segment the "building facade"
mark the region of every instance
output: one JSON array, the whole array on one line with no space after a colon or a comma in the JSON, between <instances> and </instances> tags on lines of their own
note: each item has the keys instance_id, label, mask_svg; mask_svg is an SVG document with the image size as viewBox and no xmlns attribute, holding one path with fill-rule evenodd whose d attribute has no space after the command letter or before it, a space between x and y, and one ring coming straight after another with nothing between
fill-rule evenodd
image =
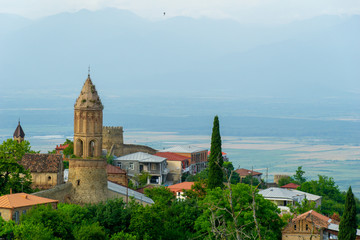
<instances>
[{"instance_id":1,"label":"building facade","mask_svg":"<svg viewBox=\"0 0 360 240\"><path fill-rule=\"evenodd\" d=\"M134 176L145 172L149 174L149 177L147 183L150 184L157 184L161 185L166 179L168 172L166 158L156 156L146 153L140 152L135 153L116 158L114 161L114 165L119 167L127 171L127 172L130 177L134 177Z\"/></svg>"}]
</instances>

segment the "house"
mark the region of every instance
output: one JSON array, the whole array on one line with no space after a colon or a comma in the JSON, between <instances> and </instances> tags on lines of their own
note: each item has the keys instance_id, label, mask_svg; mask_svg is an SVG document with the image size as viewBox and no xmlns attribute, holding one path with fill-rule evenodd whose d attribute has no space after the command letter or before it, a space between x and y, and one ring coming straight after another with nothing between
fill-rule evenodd
<instances>
[{"instance_id":1,"label":"house","mask_svg":"<svg viewBox=\"0 0 360 240\"><path fill-rule=\"evenodd\" d=\"M114 165L119 167L127 171L129 176L134 176L141 173L145 172L149 173L150 177L148 179L148 184L157 184L161 185L166 179L168 172L166 158L157 156L142 152L138 152L119 157L114 160Z\"/></svg>"},{"instance_id":2,"label":"house","mask_svg":"<svg viewBox=\"0 0 360 240\"><path fill-rule=\"evenodd\" d=\"M259 192L265 199L269 200L278 206L279 209L283 212L289 212L290 210L289 206L295 206L295 202L301 204L302 202L305 198L311 202L312 201L316 202L316 206L320 206L321 204L321 196L316 196L318 195L311 194L297 190L295 190L287 189L283 188L272 187L267 189L261 190Z\"/></svg>"},{"instance_id":3,"label":"house","mask_svg":"<svg viewBox=\"0 0 360 240\"><path fill-rule=\"evenodd\" d=\"M19 193L11 194L0 196L0 216L6 221L13 220L18 223L21 215L26 213L30 209L39 205L51 205L55 209L57 208L58 200L55 200L36 196L25 193Z\"/></svg>"},{"instance_id":4,"label":"house","mask_svg":"<svg viewBox=\"0 0 360 240\"><path fill-rule=\"evenodd\" d=\"M293 183L288 183L288 184L281 186L281 188L290 189L298 189L296 188L300 187L300 185Z\"/></svg>"},{"instance_id":5,"label":"house","mask_svg":"<svg viewBox=\"0 0 360 240\"><path fill-rule=\"evenodd\" d=\"M192 145L184 146L178 145L180 146L175 146L170 148L159 151L160 152L169 152L176 153L183 156L188 157L191 159L190 164L188 169L185 169L185 171L189 171L191 174L195 174L201 171L206 168L208 160L207 158L208 154L208 150L204 148L197 147Z\"/></svg>"},{"instance_id":6,"label":"house","mask_svg":"<svg viewBox=\"0 0 360 240\"><path fill-rule=\"evenodd\" d=\"M106 169L107 173L107 177L108 181L109 181L125 186L127 186L128 180L126 171L122 169L119 167L114 166L110 164L107 164Z\"/></svg>"},{"instance_id":7,"label":"house","mask_svg":"<svg viewBox=\"0 0 360 240\"><path fill-rule=\"evenodd\" d=\"M56 154L25 154L19 163L25 168L30 171L32 178L32 188L47 189L51 188L54 186L64 183L63 162L62 155Z\"/></svg>"},{"instance_id":8,"label":"house","mask_svg":"<svg viewBox=\"0 0 360 240\"><path fill-rule=\"evenodd\" d=\"M236 169L235 172L239 174L240 178L240 182L246 177L250 175L254 178L256 178L260 183L261 181L261 179L262 173L251 170L246 169L242 168L238 169Z\"/></svg>"},{"instance_id":9,"label":"house","mask_svg":"<svg viewBox=\"0 0 360 240\"><path fill-rule=\"evenodd\" d=\"M313 210L311 210L298 216L291 220L282 232L282 240L308 239L319 240L325 240L338 239L339 226L339 222L336 221L330 218L318 213ZM360 230L357 230L357 235L356 239L360 239Z\"/></svg>"},{"instance_id":10,"label":"house","mask_svg":"<svg viewBox=\"0 0 360 240\"><path fill-rule=\"evenodd\" d=\"M180 182L181 180L182 173L187 169L190 163L191 159L190 157L185 156L170 152L159 152L155 154L157 156L166 158L167 164L167 168L169 169L169 173L168 180L175 182Z\"/></svg>"},{"instance_id":11,"label":"house","mask_svg":"<svg viewBox=\"0 0 360 240\"><path fill-rule=\"evenodd\" d=\"M176 196L177 199L185 199L184 195L184 190L191 190L191 188L194 184L194 182L183 182L181 183L180 183L169 186L168 187Z\"/></svg>"}]
</instances>

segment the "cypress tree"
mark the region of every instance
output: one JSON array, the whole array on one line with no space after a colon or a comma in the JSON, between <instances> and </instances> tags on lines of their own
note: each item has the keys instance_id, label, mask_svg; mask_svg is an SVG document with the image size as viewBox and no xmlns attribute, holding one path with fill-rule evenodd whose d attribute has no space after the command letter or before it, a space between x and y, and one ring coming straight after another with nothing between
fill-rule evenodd
<instances>
[{"instance_id":1,"label":"cypress tree","mask_svg":"<svg viewBox=\"0 0 360 240\"><path fill-rule=\"evenodd\" d=\"M223 161L221 145L221 140L218 116L215 116L213 125L211 143L210 153L209 160L209 168L208 183L208 187L209 189L213 189L217 187L223 187L223 171L222 169Z\"/></svg>"},{"instance_id":2,"label":"cypress tree","mask_svg":"<svg viewBox=\"0 0 360 240\"><path fill-rule=\"evenodd\" d=\"M352 192L351 186L350 186L348 191L347 191L345 203L345 209L342 217L340 222L338 239L341 240L355 240L356 238L357 225L356 222L356 205L353 193Z\"/></svg>"}]
</instances>

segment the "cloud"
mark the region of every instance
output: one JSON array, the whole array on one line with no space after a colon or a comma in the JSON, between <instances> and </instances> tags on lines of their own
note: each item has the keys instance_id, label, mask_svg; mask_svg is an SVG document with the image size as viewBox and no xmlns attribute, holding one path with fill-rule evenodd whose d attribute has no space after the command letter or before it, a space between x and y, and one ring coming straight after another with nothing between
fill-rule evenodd
<instances>
[{"instance_id":1,"label":"cloud","mask_svg":"<svg viewBox=\"0 0 360 240\"><path fill-rule=\"evenodd\" d=\"M360 14L360 1L356 0L344 0L342 1L334 0L231 0L132 0L54 0L50 1L46 0L0 0L1 12L16 14L31 18L36 18L55 14L63 12L75 12L82 9L86 9L94 11L110 7L129 10L143 17L156 20L177 16L185 16L197 18L201 17L220 18L227 18L234 19L243 23L250 23L261 24L268 23L273 24L290 22L296 20L306 19L321 15L347 15ZM167 13L163 17L163 12Z\"/></svg>"}]
</instances>

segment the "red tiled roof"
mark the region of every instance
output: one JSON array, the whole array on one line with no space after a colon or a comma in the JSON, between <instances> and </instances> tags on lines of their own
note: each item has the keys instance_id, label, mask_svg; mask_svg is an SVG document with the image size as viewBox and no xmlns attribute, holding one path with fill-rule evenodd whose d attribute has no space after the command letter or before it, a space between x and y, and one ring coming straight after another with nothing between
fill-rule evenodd
<instances>
[{"instance_id":1,"label":"red tiled roof","mask_svg":"<svg viewBox=\"0 0 360 240\"><path fill-rule=\"evenodd\" d=\"M328 217L316 212L317 211L311 210L309 211L304 213L298 216L291 221L296 222L300 220L307 220L314 223L316 226L321 227L327 228L330 223L334 223L337 224L339 223L333 220Z\"/></svg>"},{"instance_id":2,"label":"red tiled roof","mask_svg":"<svg viewBox=\"0 0 360 240\"><path fill-rule=\"evenodd\" d=\"M262 173L246 169L242 168L240 169L236 169L235 172L239 174L241 176L246 176L251 175L253 176L262 175Z\"/></svg>"},{"instance_id":3,"label":"red tiled roof","mask_svg":"<svg viewBox=\"0 0 360 240\"><path fill-rule=\"evenodd\" d=\"M24 193L15 193L17 194L12 194L4 195L0 197L0 208L7 208L9 209L22 207L49 203L57 203L58 201L59 200L55 200L36 196Z\"/></svg>"},{"instance_id":4,"label":"red tiled roof","mask_svg":"<svg viewBox=\"0 0 360 240\"><path fill-rule=\"evenodd\" d=\"M167 158L167 160L172 161L179 161L188 160L191 158L189 157L183 156L175 153L169 152L158 152L154 155L161 157Z\"/></svg>"},{"instance_id":5,"label":"red tiled roof","mask_svg":"<svg viewBox=\"0 0 360 240\"><path fill-rule=\"evenodd\" d=\"M122 169L119 167L114 166L110 164L107 164L106 168L107 174L126 174L126 171Z\"/></svg>"},{"instance_id":6,"label":"red tiled roof","mask_svg":"<svg viewBox=\"0 0 360 240\"><path fill-rule=\"evenodd\" d=\"M290 183L282 186L280 187L283 188L296 189L301 186L294 183Z\"/></svg>"},{"instance_id":7,"label":"red tiled roof","mask_svg":"<svg viewBox=\"0 0 360 240\"><path fill-rule=\"evenodd\" d=\"M66 149L69 145L69 144L64 145L60 144L60 146L57 145L55 149L58 150L62 150Z\"/></svg>"},{"instance_id":8,"label":"red tiled roof","mask_svg":"<svg viewBox=\"0 0 360 240\"><path fill-rule=\"evenodd\" d=\"M222 156L224 156L228 154L224 152L223 153L222 151ZM212 152L208 151L208 155L210 155L210 153Z\"/></svg>"},{"instance_id":9,"label":"red tiled roof","mask_svg":"<svg viewBox=\"0 0 360 240\"><path fill-rule=\"evenodd\" d=\"M44 172L51 173L55 173L59 172L62 168L63 160L62 155L58 154L31 154L27 153L29 154L25 154L19 163L22 165L31 172L44 173Z\"/></svg>"},{"instance_id":10,"label":"red tiled roof","mask_svg":"<svg viewBox=\"0 0 360 240\"><path fill-rule=\"evenodd\" d=\"M184 190L191 190L192 185L194 185L194 182L183 182L181 183L180 183L169 186L167 187L173 192L182 192Z\"/></svg>"}]
</instances>

